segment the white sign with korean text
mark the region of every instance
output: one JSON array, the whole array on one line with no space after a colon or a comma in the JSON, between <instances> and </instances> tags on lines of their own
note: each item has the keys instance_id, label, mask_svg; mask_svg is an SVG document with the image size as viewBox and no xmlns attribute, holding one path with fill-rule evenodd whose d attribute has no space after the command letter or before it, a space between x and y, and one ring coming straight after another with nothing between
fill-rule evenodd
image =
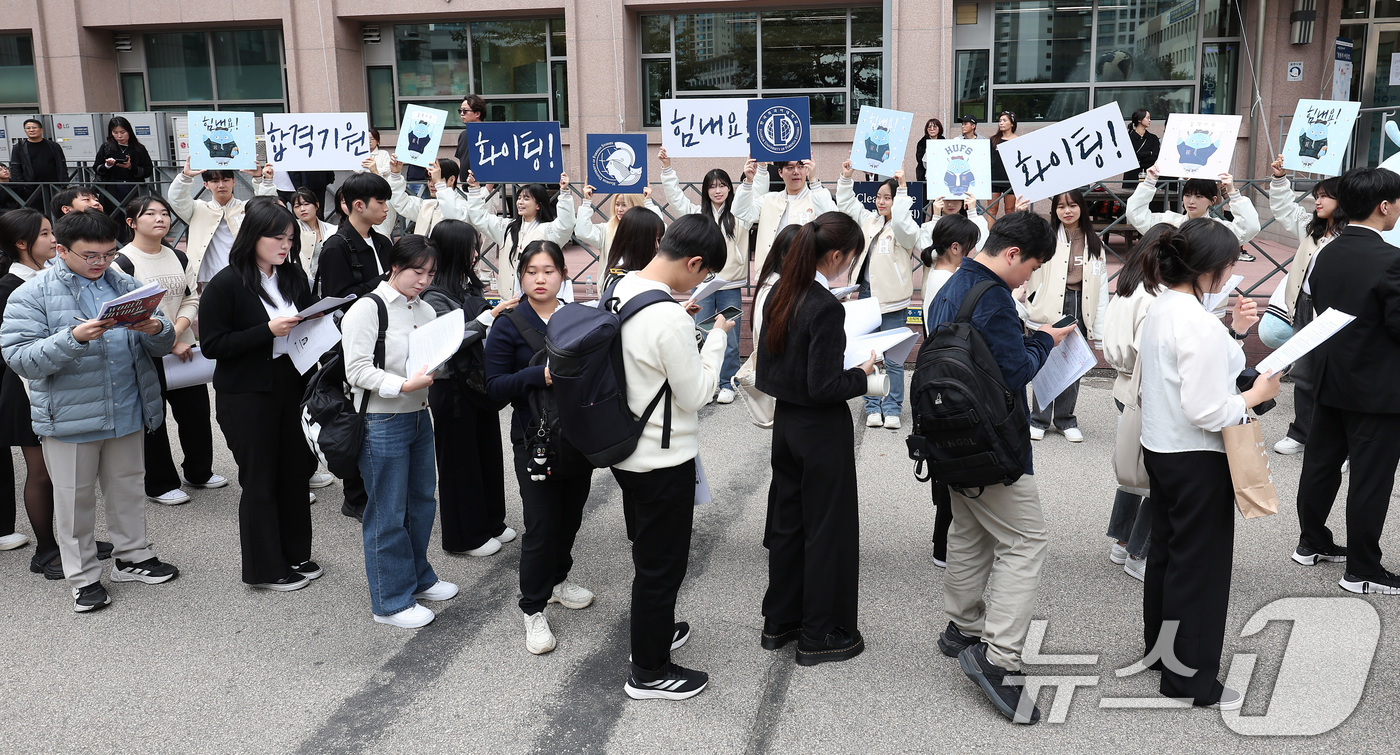
<instances>
[{"instance_id":1,"label":"white sign with korean text","mask_svg":"<svg viewBox=\"0 0 1400 755\"><path fill-rule=\"evenodd\" d=\"M269 162L279 171L351 170L358 169L370 151L367 114L358 113L268 113L263 116Z\"/></svg>"},{"instance_id":2,"label":"white sign with korean text","mask_svg":"<svg viewBox=\"0 0 1400 755\"><path fill-rule=\"evenodd\" d=\"M743 98L719 99L661 99L662 125L662 145L667 151L669 157L730 157L747 158L749 154L749 142L747 129L748 111L748 100Z\"/></svg>"},{"instance_id":3,"label":"white sign with korean text","mask_svg":"<svg viewBox=\"0 0 1400 755\"><path fill-rule=\"evenodd\" d=\"M1172 113L1168 117L1161 143L1161 149L1158 164L1160 175L1166 177L1199 178L1216 179L1221 173L1229 173L1242 120L1240 115L1225 115Z\"/></svg>"},{"instance_id":4,"label":"white sign with korean text","mask_svg":"<svg viewBox=\"0 0 1400 755\"><path fill-rule=\"evenodd\" d=\"M1069 119L1003 142L998 150L1018 200L1037 201L1071 189L1138 170L1139 163L1127 135L1124 118L1116 101Z\"/></svg>"}]
</instances>

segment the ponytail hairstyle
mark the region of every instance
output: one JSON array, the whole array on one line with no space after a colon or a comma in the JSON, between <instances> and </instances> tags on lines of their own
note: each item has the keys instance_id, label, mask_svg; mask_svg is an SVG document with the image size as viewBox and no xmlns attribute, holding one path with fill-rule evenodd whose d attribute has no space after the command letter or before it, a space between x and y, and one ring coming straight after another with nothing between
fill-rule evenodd
<instances>
[{"instance_id":1,"label":"ponytail hairstyle","mask_svg":"<svg viewBox=\"0 0 1400 755\"><path fill-rule=\"evenodd\" d=\"M0 264L6 269L14 263L22 263L18 242L23 242L25 246L25 254L31 255L35 244L43 232L43 227L48 219L36 209L26 207L9 211L0 215Z\"/></svg>"},{"instance_id":2,"label":"ponytail hairstyle","mask_svg":"<svg viewBox=\"0 0 1400 755\"><path fill-rule=\"evenodd\" d=\"M709 171L704 177L702 184L702 213L706 218L715 221L728 239L732 239L734 235L735 218L731 211L735 195L733 183L727 172L722 169L717 168ZM713 203L709 197L709 189L716 183L722 184L729 190L722 208L716 217Z\"/></svg>"},{"instance_id":3,"label":"ponytail hairstyle","mask_svg":"<svg viewBox=\"0 0 1400 755\"><path fill-rule=\"evenodd\" d=\"M448 219L438 222L429 236L438 249L438 265L433 284L458 301L464 300L468 286L480 290L484 288L475 270L481 247L480 235L469 223L459 220Z\"/></svg>"},{"instance_id":4,"label":"ponytail hairstyle","mask_svg":"<svg viewBox=\"0 0 1400 755\"><path fill-rule=\"evenodd\" d=\"M1116 294L1121 297L1130 297L1144 283L1142 264L1146 249L1154 245L1158 237L1166 230L1176 230L1170 223L1158 223L1147 230L1133 247L1125 259L1116 279Z\"/></svg>"},{"instance_id":5,"label":"ponytail hairstyle","mask_svg":"<svg viewBox=\"0 0 1400 755\"><path fill-rule=\"evenodd\" d=\"M782 265L779 281L772 291L763 335L770 353L783 354L787 332L814 280L820 261L830 252L839 251L843 266L864 247L864 234L859 225L845 213L830 210L801 228L793 240Z\"/></svg>"},{"instance_id":6,"label":"ponytail hairstyle","mask_svg":"<svg viewBox=\"0 0 1400 755\"><path fill-rule=\"evenodd\" d=\"M780 272L785 258L793 240L797 235L802 226L795 224L789 224L778 233L761 268L757 282L761 286L774 274Z\"/></svg>"},{"instance_id":7,"label":"ponytail hairstyle","mask_svg":"<svg viewBox=\"0 0 1400 755\"><path fill-rule=\"evenodd\" d=\"M1156 290L1188 283L1197 299L1202 295L1199 278L1209 275L1212 287L1217 286L1234 264L1239 254L1239 241L1228 227L1209 218L1187 220L1179 229L1165 229L1150 243L1141 244L1140 256L1144 284L1155 294Z\"/></svg>"},{"instance_id":8,"label":"ponytail hairstyle","mask_svg":"<svg viewBox=\"0 0 1400 755\"><path fill-rule=\"evenodd\" d=\"M229 254L229 266L235 269L246 289L258 295L264 301L272 305L272 299L262 286L256 251L257 244L262 237L273 237L290 232L292 241L292 249L281 264L274 266L279 293L285 301L293 303L308 287L306 276L299 264L300 234L296 229L296 219L290 209L273 198L260 197L246 202L244 217Z\"/></svg>"},{"instance_id":9,"label":"ponytail hairstyle","mask_svg":"<svg viewBox=\"0 0 1400 755\"><path fill-rule=\"evenodd\" d=\"M611 245L605 267L606 270L617 269L632 271L643 269L653 259L666 229L664 222L657 214L645 208L634 207L626 212L619 223Z\"/></svg>"},{"instance_id":10,"label":"ponytail hairstyle","mask_svg":"<svg viewBox=\"0 0 1400 755\"><path fill-rule=\"evenodd\" d=\"M1076 227L1083 233L1085 241L1085 250L1088 256L1095 258L1103 258L1102 243L1095 230L1089 214L1089 208L1082 192L1076 188L1056 195L1052 199L1052 209L1050 221L1052 230L1057 236L1065 230L1057 212L1058 206L1062 199L1070 203L1078 205L1080 212Z\"/></svg>"},{"instance_id":11,"label":"ponytail hairstyle","mask_svg":"<svg viewBox=\"0 0 1400 755\"><path fill-rule=\"evenodd\" d=\"M925 267L932 267L937 259L946 253L954 243L959 244L965 257L971 256L970 252L975 252L977 242L980 240L980 230L976 224L962 215L955 214L941 217L933 228L931 245L921 252L921 261Z\"/></svg>"},{"instance_id":12,"label":"ponytail hairstyle","mask_svg":"<svg viewBox=\"0 0 1400 755\"><path fill-rule=\"evenodd\" d=\"M1146 109L1140 108L1133 111L1130 117L1130 127L1135 128L1140 124L1143 119L1149 115L1149 111Z\"/></svg>"},{"instance_id":13,"label":"ponytail hairstyle","mask_svg":"<svg viewBox=\"0 0 1400 755\"><path fill-rule=\"evenodd\" d=\"M1329 235L1335 234L1348 223L1348 219L1338 203L1330 218L1320 218L1315 210L1305 232L1316 242ZM1318 182L1311 192L1315 200L1321 197L1336 199L1338 195L1337 191L1340 181L1340 177L1331 177Z\"/></svg>"}]
</instances>

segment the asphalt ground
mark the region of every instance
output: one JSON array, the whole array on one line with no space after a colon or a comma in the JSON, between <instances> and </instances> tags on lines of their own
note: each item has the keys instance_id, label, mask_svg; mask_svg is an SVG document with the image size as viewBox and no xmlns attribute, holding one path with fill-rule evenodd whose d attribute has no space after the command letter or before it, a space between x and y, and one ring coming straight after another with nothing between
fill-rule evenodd
<instances>
[{"instance_id":1,"label":"asphalt ground","mask_svg":"<svg viewBox=\"0 0 1400 755\"><path fill-rule=\"evenodd\" d=\"M1115 488L1110 462L1116 417L1106 379L1087 378L1078 405L1083 444L1070 444L1056 433L1035 445L1035 467L1051 540L1034 616L1044 622L1039 654L1090 656L1027 666L1031 678L1079 676L1077 691L1042 689L1039 700L1048 721L1027 729L1005 721L935 644L944 624L940 570L930 561L933 514L928 486L915 481L901 432L863 429L860 404L852 401L861 489L861 627L868 649L852 662L797 668L791 647L772 653L758 647L767 554L761 546L768 476L768 433L751 425L741 404L703 409L701 453L716 501L697 509L689 574L679 596L678 617L693 624L692 638L673 659L711 674L710 688L689 701L632 701L624 695L631 569L618 488L608 472L598 472L575 550L574 580L598 593L588 610L548 609L559 648L541 657L526 652L517 597L518 540L488 559L447 555L435 537L429 554L440 576L462 586L459 598L436 605L438 620L417 632L392 628L371 621L359 526L339 513L340 485L320 490L314 507L314 556L326 575L297 593L250 590L238 581L237 487L194 492L190 505L147 508L150 536L160 557L182 568L179 579L161 586L106 581L114 604L97 614L74 615L67 586L28 572L32 546L0 554L0 752L361 752L621 753L966 752L989 749L1032 752L1263 752L1296 745L1319 751L1394 752L1400 666L1394 633L1400 597L1349 595L1336 586L1341 566L1300 567L1288 558L1299 532L1293 503L1302 456L1271 456L1282 507L1278 516L1237 522L1224 670L1237 653L1255 656L1242 717L1233 720L1203 709L1141 710L1100 707L1128 697L1158 701L1156 674L1115 675L1142 657L1141 584L1110 563L1105 528ZM1338 704L1365 679L1355 711L1316 737L1246 736L1240 727L1276 732ZM1345 646L1360 669L1284 649L1305 623L1324 646ZM1340 598L1298 603L1293 616L1241 637L1248 617L1281 598ZM1286 385L1278 408L1262 419L1269 444L1281 436L1291 416L1291 387ZM1383 544L1392 569L1400 562L1400 538L1393 517ZM508 474L508 523L521 528L520 503ZM231 456L217 443L215 471L235 478ZM1370 663L1368 626L1377 616L1381 632ZM1341 505L1332 521L1344 533Z\"/></svg>"}]
</instances>

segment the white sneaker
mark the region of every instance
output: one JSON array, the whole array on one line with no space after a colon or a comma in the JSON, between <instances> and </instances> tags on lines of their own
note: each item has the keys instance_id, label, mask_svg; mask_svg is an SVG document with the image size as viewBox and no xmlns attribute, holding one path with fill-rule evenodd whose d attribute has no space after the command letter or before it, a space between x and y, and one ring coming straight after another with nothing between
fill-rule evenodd
<instances>
[{"instance_id":1,"label":"white sneaker","mask_svg":"<svg viewBox=\"0 0 1400 755\"><path fill-rule=\"evenodd\" d=\"M734 402L735 398L735 391L729 387L723 387L719 390L716 402L720 404L730 404Z\"/></svg>"},{"instance_id":2,"label":"white sneaker","mask_svg":"<svg viewBox=\"0 0 1400 755\"><path fill-rule=\"evenodd\" d=\"M191 499L189 495L178 488L156 496L147 496L148 500L154 503L170 506L188 503Z\"/></svg>"},{"instance_id":3,"label":"white sneaker","mask_svg":"<svg viewBox=\"0 0 1400 755\"><path fill-rule=\"evenodd\" d=\"M309 479L309 488L315 489L329 486L334 483L336 478L331 473L321 473L319 472L312 475Z\"/></svg>"},{"instance_id":4,"label":"white sneaker","mask_svg":"<svg viewBox=\"0 0 1400 755\"><path fill-rule=\"evenodd\" d=\"M1109 559L1113 564L1122 565L1126 563L1129 557L1126 547L1115 542L1111 548Z\"/></svg>"},{"instance_id":5,"label":"white sneaker","mask_svg":"<svg viewBox=\"0 0 1400 755\"><path fill-rule=\"evenodd\" d=\"M1304 448L1304 444L1290 437L1285 436L1273 446L1274 452L1283 455L1293 455L1301 452Z\"/></svg>"},{"instance_id":6,"label":"white sneaker","mask_svg":"<svg viewBox=\"0 0 1400 755\"><path fill-rule=\"evenodd\" d=\"M947 565L946 560L940 560L935 556L931 557L932 563L937 567L942 569L946 569Z\"/></svg>"},{"instance_id":7,"label":"white sneaker","mask_svg":"<svg viewBox=\"0 0 1400 755\"><path fill-rule=\"evenodd\" d=\"M883 426L883 419L880 413L868 413L866 420L866 427L877 428Z\"/></svg>"},{"instance_id":8,"label":"white sneaker","mask_svg":"<svg viewBox=\"0 0 1400 755\"><path fill-rule=\"evenodd\" d=\"M1241 709L1243 704L1243 696L1239 692L1227 687L1223 689L1221 698L1218 703L1206 706L1208 709L1226 711L1232 711Z\"/></svg>"},{"instance_id":9,"label":"white sneaker","mask_svg":"<svg viewBox=\"0 0 1400 755\"><path fill-rule=\"evenodd\" d=\"M884 428L888 429L897 430L901 428L901 421L899 415L885 417L883 424Z\"/></svg>"},{"instance_id":10,"label":"white sneaker","mask_svg":"<svg viewBox=\"0 0 1400 755\"><path fill-rule=\"evenodd\" d=\"M524 622L526 630L526 647L529 652L536 655L546 654L556 648L556 640L542 611L534 614L524 616Z\"/></svg>"},{"instance_id":11,"label":"white sneaker","mask_svg":"<svg viewBox=\"0 0 1400 755\"><path fill-rule=\"evenodd\" d=\"M483 557L493 555L501 550L502 546L501 542L495 538L491 538L481 546L475 549L464 551L465 555L479 557Z\"/></svg>"},{"instance_id":12,"label":"white sneaker","mask_svg":"<svg viewBox=\"0 0 1400 755\"><path fill-rule=\"evenodd\" d=\"M26 534L16 532L11 534L0 537L0 550L10 550L18 548L25 545L30 541Z\"/></svg>"},{"instance_id":13,"label":"white sneaker","mask_svg":"<svg viewBox=\"0 0 1400 755\"><path fill-rule=\"evenodd\" d=\"M1031 425L1029 429L1030 437L1033 441L1039 441L1044 439L1046 432L1045 428L1041 428Z\"/></svg>"},{"instance_id":14,"label":"white sneaker","mask_svg":"<svg viewBox=\"0 0 1400 755\"><path fill-rule=\"evenodd\" d=\"M315 504L317 500L317 495L313 492L309 492L309 504Z\"/></svg>"},{"instance_id":15,"label":"white sneaker","mask_svg":"<svg viewBox=\"0 0 1400 755\"><path fill-rule=\"evenodd\" d=\"M224 487L229 484L229 479L217 474L212 474L208 480L202 483L196 483L182 477L183 483L197 489L215 489Z\"/></svg>"},{"instance_id":16,"label":"white sneaker","mask_svg":"<svg viewBox=\"0 0 1400 755\"><path fill-rule=\"evenodd\" d=\"M1073 427L1062 430L1067 441L1076 443L1083 442L1084 436L1078 427Z\"/></svg>"},{"instance_id":17,"label":"white sneaker","mask_svg":"<svg viewBox=\"0 0 1400 755\"><path fill-rule=\"evenodd\" d=\"M516 539L518 534L517 531L510 527L506 527L501 534L497 535L495 539L502 543L502 544L510 542Z\"/></svg>"},{"instance_id":18,"label":"white sneaker","mask_svg":"<svg viewBox=\"0 0 1400 755\"><path fill-rule=\"evenodd\" d=\"M412 607L389 616L373 615L375 622L386 624L397 627L409 629L416 629L427 625L435 619L435 614L432 610L415 603Z\"/></svg>"},{"instance_id":19,"label":"white sneaker","mask_svg":"<svg viewBox=\"0 0 1400 755\"><path fill-rule=\"evenodd\" d=\"M548 603L558 603L569 609L576 610L588 607L595 600L595 594L591 591L578 585L566 581L555 585Z\"/></svg>"},{"instance_id":20,"label":"white sneaker","mask_svg":"<svg viewBox=\"0 0 1400 755\"><path fill-rule=\"evenodd\" d=\"M1124 572L1140 581L1145 581L1146 559L1129 556L1124 565Z\"/></svg>"},{"instance_id":21,"label":"white sneaker","mask_svg":"<svg viewBox=\"0 0 1400 755\"><path fill-rule=\"evenodd\" d=\"M459 592L459 588L456 584L449 582L440 580L424 591L413 594L416 600L439 601L444 601L449 600L457 596Z\"/></svg>"}]
</instances>

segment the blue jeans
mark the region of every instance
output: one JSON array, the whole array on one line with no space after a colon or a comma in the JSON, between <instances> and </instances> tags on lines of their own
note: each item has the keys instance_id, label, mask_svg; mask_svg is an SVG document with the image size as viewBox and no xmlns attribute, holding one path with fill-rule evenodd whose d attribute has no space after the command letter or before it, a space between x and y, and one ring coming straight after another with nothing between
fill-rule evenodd
<instances>
[{"instance_id":1,"label":"blue jeans","mask_svg":"<svg viewBox=\"0 0 1400 755\"><path fill-rule=\"evenodd\" d=\"M366 431L358 465L369 496L363 520L363 544L373 614L388 616L410 608L415 604L414 593L426 590L439 581L426 556L436 510L435 491L436 483L433 429L428 409L410 413L370 413L366 415Z\"/></svg>"},{"instance_id":2,"label":"blue jeans","mask_svg":"<svg viewBox=\"0 0 1400 755\"><path fill-rule=\"evenodd\" d=\"M742 308L742 289L735 288L718 291L697 303L701 309L694 317L697 323L713 317L718 312L730 307ZM734 328L730 329L720 374L720 388L732 387L730 382L740 366L740 328L737 323Z\"/></svg>"},{"instance_id":3,"label":"blue jeans","mask_svg":"<svg viewBox=\"0 0 1400 755\"><path fill-rule=\"evenodd\" d=\"M904 364L887 361L884 365L890 381L890 393L882 398L865 397L864 401L866 414L882 414L886 417L900 417L905 390L904 379ZM889 330L906 326L906 310L902 308L897 311L883 314L880 330Z\"/></svg>"}]
</instances>

